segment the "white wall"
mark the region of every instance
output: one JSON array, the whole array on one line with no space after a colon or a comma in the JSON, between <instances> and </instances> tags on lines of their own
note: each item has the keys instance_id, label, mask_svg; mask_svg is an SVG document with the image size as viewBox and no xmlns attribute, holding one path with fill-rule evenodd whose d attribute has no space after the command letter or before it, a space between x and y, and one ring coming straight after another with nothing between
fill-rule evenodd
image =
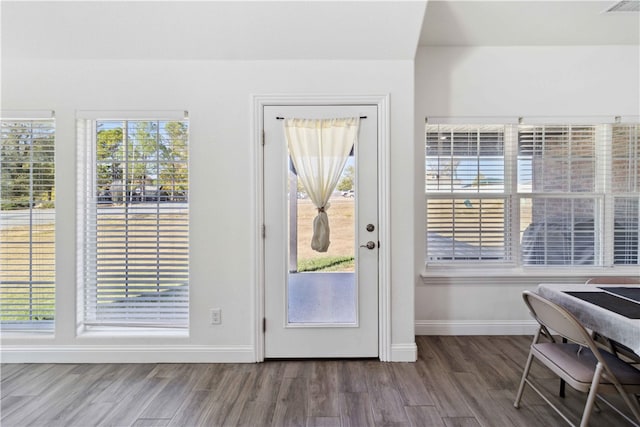
<instances>
[{"instance_id":1,"label":"white wall","mask_svg":"<svg viewBox=\"0 0 640 427\"><path fill-rule=\"evenodd\" d=\"M411 348L414 343L413 292L421 266L414 263L417 246L412 228L404 225L414 223L414 200L406 189L414 186L413 150L414 61L208 61L28 60L9 59L2 62L2 109L50 109L56 111L57 229L56 331L54 337L29 337L3 336L3 361L60 361L71 362L130 361L252 361L254 356L252 315L255 261L251 246L254 239L254 217L250 119L252 114L249 95L275 93L390 94L391 111L392 271L392 345L399 349ZM76 336L75 300L76 296L75 258L76 164L75 110L188 110L190 119L191 179L190 313L191 325L189 337L169 337L140 336L122 337ZM211 307L221 307L224 324L211 327L208 314Z\"/></svg>"},{"instance_id":2,"label":"white wall","mask_svg":"<svg viewBox=\"0 0 640 427\"><path fill-rule=\"evenodd\" d=\"M637 47L543 47L419 48L415 63L415 104L413 61L80 61L2 60L2 109L51 109L56 111L57 141L57 296L56 330L55 337L3 337L3 361L243 361L253 360L251 313L255 260L250 249L253 227L250 133L250 94L283 93L306 93L391 94L391 144L392 346L410 351L413 345L414 319L417 333L520 333L528 330L531 323L519 297L522 290L544 280L574 280L525 272L505 276L501 271L483 275L462 271L425 271L424 281L418 276L424 267L423 128L424 116L541 116L640 115L640 56ZM189 338L146 337L76 337L75 300L76 167L75 110L188 110L190 114L191 166L191 327ZM221 326L208 325L208 308L221 306L225 320Z\"/></svg>"},{"instance_id":3,"label":"white wall","mask_svg":"<svg viewBox=\"0 0 640 427\"><path fill-rule=\"evenodd\" d=\"M416 61L416 107L415 114L416 156L424 157L424 118L431 116L469 117L596 116L640 116L640 49L636 46L586 46L581 47L425 47L418 50ZM529 331L532 324L520 296L522 289L534 288L537 283L559 281L580 282L591 272L583 271L516 270L479 272L460 269L425 269L423 281L416 287L416 334L468 334L521 333ZM423 178L416 175L417 197L416 215L424 217ZM420 244L424 246L424 232L419 230L422 237ZM591 273L604 274L596 270Z\"/></svg>"},{"instance_id":4,"label":"white wall","mask_svg":"<svg viewBox=\"0 0 640 427\"><path fill-rule=\"evenodd\" d=\"M532 47L420 48L416 58L416 118L427 116L568 116L613 115L638 115L640 111L640 49L636 46L598 46L594 47Z\"/></svg>"}]
</instances>

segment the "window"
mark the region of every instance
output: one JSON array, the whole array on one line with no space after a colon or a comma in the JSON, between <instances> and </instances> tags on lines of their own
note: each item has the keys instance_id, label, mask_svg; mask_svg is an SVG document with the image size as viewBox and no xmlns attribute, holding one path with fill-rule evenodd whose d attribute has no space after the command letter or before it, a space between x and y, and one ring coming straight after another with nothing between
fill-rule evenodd
<instances>
[{"instance_id":1,"label":"window","mask_svg":"<svg viewBox=\"0 0 640 427\"><path fill-rule=\"evenodd\" d=\"M53 330L55 283L55 174L54 158L55 128L53 119L1 119L1 138L0 166L1 174L0 197L0 313L3 329Z\"/></svg>"},{"instance_id":2,"label":"window","mask_svg":"<svg viewBox=\"0 0 640 427\"><path fill-rule=\"evenodd\" d=\"M547 265L595 265L599 263L593 248L601 245L594 222L603 202L602 195L598 190L596 159L597 126L554 125L550 126L520 126L518 130L518 182L522 196L520 200L520 215L522 227L522 263L528 265L540 264Z\"/></svg>"},{"instance_id":3,"label":"window","mask_svg":"<svg viewBox=\"0 0 640 427\"><path fill-rule=\"evenodd\" d=\"M426 263L445 264L460 261L482 264L497 263L517 265L569 266L574 265L595 266L638 265L638 226L640 195L639 126L635 124L541 125L490 125L426 125L425 178L427 237Z\"/></svg>"},{"instance_id":4,"label":"window","mask_svg":"<svg viewBox=\"0 0 640 427\"><path fill-rule=\"evenodd\" d=\"M612 127L612 148L611 185L612 189L610 198L613 202L614 230L614 265L639 265L638 248L640 229L639 225L640 215L640 126L617 124Z\"/></svg>"},{"instance_id":5,"label":"window","mask_svg":"<svg viewBox=\"0 0 640 427\"><path fill-rule=\"evenodd\" d=\"M511 245L507 220L510 210L509 188L505 184L505 126L452 126L428 126L426 137L426 170L428 262L481 260L486 261L507 261L511 259Z\"/></svg>"},{"instance_id":6,"label":"window","mask_svg":"<svg viewBox=\"0 0 640 427\"><path fill-rule=\"evenodd\" d=\"M84 253L82 276L85 326L165 327L188 327L189 194L188 171L188 124L186 120L88 120L81 122L81 133L87 136L84 168L85 180L85 191L83 195Z\"/></svg>"}]
</instances>

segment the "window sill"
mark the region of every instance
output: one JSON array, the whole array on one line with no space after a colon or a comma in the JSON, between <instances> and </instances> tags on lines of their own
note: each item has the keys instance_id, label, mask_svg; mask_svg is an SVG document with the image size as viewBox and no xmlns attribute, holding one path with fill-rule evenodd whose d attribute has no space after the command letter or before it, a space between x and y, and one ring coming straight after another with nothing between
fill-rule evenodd
<instances>
[{"instance_id":1,"label":"window sill","mask_svg":"<svg viewBox=\"0 0 640 427\"><path fill-rule=\"evenodd\" d=\"M134 328L128 327L123 327L101 326L99 327L93 326L91 327L87 327L79 328L77 334L77 338L106 338L121 337L125 338L130 337L134 338L145 337L143 338L155 337L172 338L170 337L181 338L189 338L189 333L188 329L162 328L146 328L138 327Z\"/></svg>"},{"instance_id":2,"label":"window sill","mask_svg":"<svg viewBox=\"0 0 640 427\"><path fill-rule=\"evenodd\" d=\"M427 266L420 275L423 285L458 284L510 284L519 285L531 283L549 282L584 283L588 278L600 276L631 276L639 274L637 266L597 267L588 267L580 266L578 271L575 266L558 267L542 266L519 267L507 266L500 268L495 266L461 265L452 265L448 266Z\"/></svg>"},{"instance_id":3,"label":"window sill","mask_svg":"<svg viewBox=\"0 0 640 427\"><path fill-rule=\"evenodd\" d=\"M0 332L0 339L15 339L44 340L51 340L55 338L54 330L15 330L7 329L3 328Z\"/></svg>"}]
</instances>

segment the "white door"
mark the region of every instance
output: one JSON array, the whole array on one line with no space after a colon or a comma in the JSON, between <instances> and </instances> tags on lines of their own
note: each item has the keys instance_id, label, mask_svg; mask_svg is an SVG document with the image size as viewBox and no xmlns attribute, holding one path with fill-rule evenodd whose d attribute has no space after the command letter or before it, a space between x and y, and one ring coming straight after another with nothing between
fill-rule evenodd
<instances>
[{"instance_id":1,"label":"white door","mask_svg":"<svg viewBox=\"0 0 640 427\"><path fill-rule=\"evenodd\" d=\"M353 105L348 106L264 106L263 114L265 136L264 155L264 208L265 236L264 240L265 290L265 358L316 357L378 357L378 248L377 105ZM314 119L352 117L361 116L358 138L327 211L331 230L331 245L326 253L317 253L310 248L312 222L317 211L297 181L296 169L291 166L283 129L283 118L303 118Z\"/></svg>"}]
</instances>

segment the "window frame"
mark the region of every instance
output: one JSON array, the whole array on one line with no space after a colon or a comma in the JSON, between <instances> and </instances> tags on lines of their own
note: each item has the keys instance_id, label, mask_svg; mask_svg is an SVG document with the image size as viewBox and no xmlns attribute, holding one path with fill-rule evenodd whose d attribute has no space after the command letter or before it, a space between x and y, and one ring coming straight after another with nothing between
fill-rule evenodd
<instances>
[{"instance_id":1,"label":"window frame","mask_svg":"<svg viewBox=\"0 0 640 427\"><path fill-rule=\"evenodd\" d=\"M596 166L595 187L591 192L551 193L524 191L518 188L518 136L524 119L494 118L464 118L429 118L425 124L425 145L429 126L447 124L468 125L473 128L480 125L500 123L505 125L505 175L504 180L505 192L512 201L509 219L511 223L505 225L505 229L509 229L513 256L511 260L489 262L468 260L463 262L446 261L435 262L429 259L428 240L425 244L424 264L425 268L424 276L437 275L464 275L476 269L491 271L499 275L521 275L530 270L546 275L571 274L569 270L575 267L592 271L601 271L606 268L610 272L612 268L622 274L633 269L637 270L639 264L615 264L614 247L613 220L606 220L613 217L612 200L624 196L638 198L638 191L614 194L611 190L611 149L612 145L611 132L612 126L619 124L637 127L640 120L635 117L627 117L623 124L618 119L612 122L610 118L530 118L526 120L527 125L595 125L604 129L603 136L596 137L595 158ZM533 197L569 198L593 198L596 204L594 222L596 238L600 240L600 246L595 249L593 265L568 264L564 265L541 264L539 265L525 264L522 258L522 233L524 229L520 229L520 207L524 199L533 199ZM427 234L427 205L429 197L449 198L454 193L437 194L429 192L425 181L425 238Z\"/></svg>"},{"instance_id":2,"label":"window frame","mask_svg":"<svg viewBox=\"0 0 640 427\"><path fill-rule=\"evenodd\" d=\"M55 159L56 151L56 127L55 114L51 111L2 111L0 115L4 134L5 123L13 124L12 129L18 124L30 124L29 154L28 223L28 240L17 242L16 251L24 244L28 244L28 269L20 268L9 270L16 274L27 272L29 278L27 282L11 280L11 276L5 281L1 271L0 280L2 287L18 289L26 282L28 289L28 320L13 319L1 320L3 331L54 333L56 313L55 295L56 291L56 235L55 183L56 177ZM49 162L41 162L34 160L32 147L35 142L40 141L34 134L34 125L39 125L40 135L47 135L39 148L44 149ZM51 211L38 214L36 204L36 192L38 185L49 188L46 204ZM52 176L43 178L39 185L36 181L34 165L50 163L51 170L44 173ZM44 290L44 302L34 303L34 294L39 288ZM46 233L53 232L51 241L34 238L34 234ZM13 221L10 216L7 220L1 217L0 222L11 226ZM14 266L27 266L18 262L19 258L10 263ZM47 309L48 304L45 300L51 300L51 307ZM5 200L0 188L0 199ZM19 219L15 218L17 225L21 225ZM51 280L43 280L49 274ZM12 305L23 305L17 302ZM1 311L6 315L6 310Z\"/></svg>"},{"instance_id":3,"label":"window frame","mask_svg":"<svg viewBox=\"0 0 640 427\"><path fill-rule=\"evenodd\" d=\"M479 187L477 191L457 191L453 188L451 191L441 190L430 191L425 184L425 204L428 205L430 199L461 200L465 203L471 199L484 200L495 200L502 199L504 204L503 211L503 222L504 236L503 259L493 259L489 257L484 260L475 261L461 256L454 260L438 258L434 260L429 260L428 241L426 246L425 261L426 266L453 267L462 267L472 265L481 265L495 267L507 265L516 267L516 262L514 258L515 250L513 240L508 237L514 232L506 219L514 215L513 201L515 196L513 174L509 159L513 157L512 147L508 140L512 137L510 129L507 125L501 123L497 124L493 121L489 123L473 123L469 124L457 122L451 123L440 123L436 125L453 128L462 127L474 128L474 132L481 138L481 128L487 128L484 132L501 134L503 152L501 156L503 163L502 191L481 191ZM476 159L482 157L479 149L477 156L454 156L460 158ZM428 210L425 206L425 228L428 222ZM425 127L425 145L427 141L428 127L428 122ZM427 151L425 146L425 168L427 163ZM478 169L478 179L481 174ZM478 234L480 241L482 233ZM486 157L499 157L494 155ZM453 253L451 257L457 257ZM456 249L452 247L454 253Z\"/></svg>"},{"instance_id":4,"label":"window frame","mask_svg":"<svg viewBox=\"0 0 640 427\"><path fill-rule=\"evenodd\" d=\"M135 112L117 111L113 112L79 112L77 117L79 148L82 154L79 160L79 176L82 188L79 192L78 211L79 240L83 249L78 255L78 299L79 333L99 333L105 331L119 331L125 334L140 331L173 335L189 329L189 201L188 188L190 169L188 113L182 111L168 112ZM146 195L134 200L140 196L127 188L132 184L127 177L122 178L123 198L117 202L122 205L122 213L118 214L127 225L131 217L142 214L141 210L136 212L134 203L147 204L150 199L156 210L148 213L145 207L144 215L156 218L148 227L141 229L140 233L149 233L155 226L156 246L154 258L157 264L156 273L144 272L141 281L151 274L157 275L156 284L145 285L145 289L157 288L156 302L150 301L147 307L161 311L171 307L173 303L164 303L158 299L162 291L168 289L165 281L174 273L187 278L174 280L185 280L186 289L175 296L177 303L184 307L176 314L168 314L169 318L161 319L162 314L156 315L156 320L144 320L135 309L126 309L120 321L116 312L122 309L115 307L116 315L97 315L102 300L98 291L96 274L116 274L100 269L97 259L92 261L91 256L98 256L97 247L98 207L103 202L99 194L98 171L101 164L97 157L98 130L97 123L121 122L124 127L134 122L164 124L168 122L181 122L186 126L185 135L186 173L185 207L179 207L180 222L185 221L186 231L177 231L184 247L176 256L181 258L186 265L167 267L162 259L167 250L172 251L171 244L159 242L163 232L168 233L169 228L167 216L172 210L163 211L163 204L175 202L161 196L160 175L164 163L159 160L159 145L150 155L157 160L151 161L125 158L123 163L129 167L141 164L150 164L156 166L156 184L145 184L156 188L155 195L148 200ZM125 288L129 289L129 277L141 273L126 259L124 272ZM129 140L125 130L121 142L126 153L128 145L137 143ZM139 232L126 226L125 240L135 237ZM120 301L119 306L137 304L141 301L124 302L129 301L128 296ZM153 266L145 265L150 261L144 261L143 269L153 270ZM129 253L129 243L127 243L123 253ZM126 320L127 313L132 313L132 320ZM171 272L167 270L174 267L178 270ZM158 127L156 138L160 138ZM94 245L92 250L86 245ZM115 206L114 198L111 206Z\"/></svg>"}]
</instances>

